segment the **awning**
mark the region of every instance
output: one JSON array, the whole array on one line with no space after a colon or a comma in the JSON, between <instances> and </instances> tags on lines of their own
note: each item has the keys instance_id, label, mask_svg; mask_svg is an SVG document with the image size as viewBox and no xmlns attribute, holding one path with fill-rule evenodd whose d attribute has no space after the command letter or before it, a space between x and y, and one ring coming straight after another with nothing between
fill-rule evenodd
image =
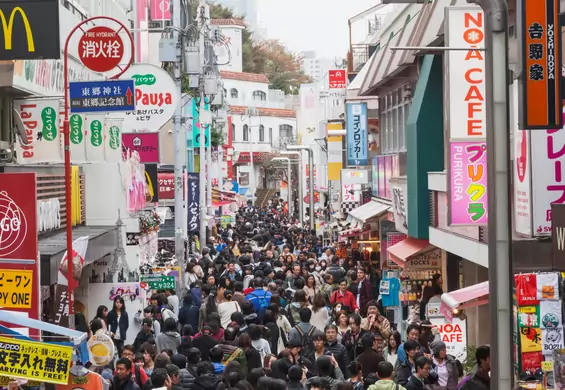
<instances>
[{"instance_id":1,"label":"awning","mask_svg":"<svg viewBox=\"0 0 565 390\"><path fill-rule=\"evenodd\" d=\"M345 230L339 233L339 239L343 238L354 237L366 234L371 233L372 229L366 229L364 230L360 228L352 228L354 229Z\"/></svg>"},{"instance_id":2,"label":"awning","mask_svg":"<svg viewBox=\"0 0 565 390\"><path fill-rule=\"evenodd\" d=\"M363 224L372 219L378 217L383 214L387 212L390 206L379 202L371 201L349 212L349 216L350 216L362 222Z\"/></svg>"},{"instance_id":3,"label":"awning","mask_svg":"<svg viewBox=\"0 0 565 390\"><path fill-rule=\"evenodd\" d=\"M401 266L404 266L407 260L414 256L427 251L434 248L434 246L430 244L428 240L424 240L408 237L402 241L388 248L388 253L393 261Z\"/></svg>"},{"instance_id":4,"label":"awning","mask_svg":"<svg viewBox=\"0 0 565 390\"><path fill-rule=\"evenodd\" d=\"M270 159L271 155L271 153L263 152L251 152L253 153L253 157L254 163L262 163ZM250 163L251 161L250 156L250 152L240 152L238 159L235 163L238 164L246 163Z\"/></svg>"},{"instance_id":5,"label":"awning","mask_svg":"<svg viewBox=\"0 0 565 390\"><path fill-rule=\"evenodd\" d=\"M440 311L450 322L453 318L454 310L459 310L484 304L488 302L489 286L489 282L487 281L450 292L442 294Z\"/></svg>"}]
</instances>

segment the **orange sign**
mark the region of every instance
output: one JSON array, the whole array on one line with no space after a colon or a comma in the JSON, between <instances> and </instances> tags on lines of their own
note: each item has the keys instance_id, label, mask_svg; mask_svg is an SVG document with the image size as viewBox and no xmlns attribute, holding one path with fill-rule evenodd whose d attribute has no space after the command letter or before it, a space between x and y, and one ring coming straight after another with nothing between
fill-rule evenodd
<instances>
[{"instance_id":1,"label":"orange sign","mask_svg":"<svg viewBox=\"0 0 565 390\"><path fill-rule=\"evenodd\" d=\"M561 30L559 21L560 5L559 0L547 0L540 2L529 0L520 0L518 5L522 31L521 38L522 71L521 82L521 129L555 129L563 127L561 92L560 84L561 70Z\"/></svg>"}]
</instances>

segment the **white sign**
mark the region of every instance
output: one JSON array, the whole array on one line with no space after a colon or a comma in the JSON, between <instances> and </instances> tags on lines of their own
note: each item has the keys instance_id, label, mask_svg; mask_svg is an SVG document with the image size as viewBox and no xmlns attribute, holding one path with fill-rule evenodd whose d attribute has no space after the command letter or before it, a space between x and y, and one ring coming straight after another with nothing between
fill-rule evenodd
<instances>
[{"instance_id":1,"label":"white sign","mask_svg":"<svg viewBox=\"0 0 565 390\"><path fill-rule=\"evenodd\" d=\"M360 191L356 191L355 189L355 185L353 184L343 184L342 187L342 202L360 202Z\"/></svg>"},{"instance_id":2,"label":"white sign","mask_svg":"<svg viewBox=\"0 0 565 390\"><path fill-rule=\"evenodd\" d=\"M445 52L448 86L446 101L448 124L451 140L459 141L480 140L486 138L485 74L484 52L471 49L478 48L484 48L484 17L480 6L446 6L446 46L458 48L468 48L472 50L453 50Z\"/></svg>"},{"instance_id":3,"label":"white sign","mask_svg":"<svg viewBox=\"0 0 565 390\"><path fill-rule=\"evenodd\" d=\"M13 104L15 109L21 117L29 145L26 146L17 141L14 148L17 155L18 164L46 163L62 163L63 159L61 147L61 134L59 126L60 98L46 98L44 99L28 99L14 100Z\"/></svg>"},{"instance_id":4,"label":"white sign","mask_svg":"<svg viewBox=\"0 0 565 390\"><path fill-rule=\"evenodd\" d=\"M394 179L390 179L389 182L391 187L391 191L395 226L396 230L403 233L408 234L407 207L407 184L406 179L400 179L396 178Z\"/></svg>"},{"instance_id":5,"label":"white sign","mask_svg":"<svg viewBox=\"0 0 565 390\"><path fill-rule=\"evenodd\" d=\"M542 130L530 132L531 152L532 197L533 231L533 236L551 236L551 203L561 204L565 203L565 165L563 161L565 153L565 128L556 130Z\"/></svg>"},{"instance_id":6,"label":"white sign","mask_svg":"<svg viewBox=\"0 0 565 390\"><path fill-rule=\"evenodd\" d=\"M180 95L173 79L166 71L159 67L153 65L143 64L132 65L121 77L123 79L134 79L135 83L135 92L136 110L132 112L126 112L122 114L124 119L122 131L126 133L137 131L157 131L172 118L176 107L181 99Z\"/></svg>"},{"instance_id":7,"label":"white sign","mask_svg":"<svg viewBox=\"0 0 565 390\"><path fill-rule=\"evenodd\" d=\"M542 355L553 355L553 352L559 349L564 349L564 340L563 327L554 328L542 329Z\"/></svg>"},{"instance_id":8,"label":"white sign","mask_svg":"<svg viewBox=\"0 0 565 390\"><path fill-rule=\"evenodd\" d=\"M467 333L466 320L462 320L458 318L454 318L451 322L444 318L429 318L430 322L434 325L438 326L440 331L441 339L446 345L447 353L448 354L453 356L460 361L465 362L467 355Z\"/></svg>"},{"instance_id":9,"label":"white sign","mask_svg":"<svg viewBox=\"0 0 565 390\"><path fill-rule=\"evenodd\" d=\"M86 159L90 162L101 162L105 161L105 151L107 134L105 134L106 127L104 126L105 120L105 114L96 115L94 114L89 114L86 119L86 140L85 144L86 148Z\"/></svg>"},{"instance_id":10,"label":"white sign","mask_svg":"<svg viewBox=\"0 0 565 390\"><path fill-rule=\"evenodd\" d=\"M511 116L514 122L513 148L514 148L513 183L514 199L514 218L515 229L517 233L531 237L532 233L532 214L531 179L531 167L532 161L530 157L530 131L518 129L518 83L514 83L512 87L513 97L513 111ZM540 171L535 174L541 174Z\"/></svg>"},{"instance_id":11,"label":"white sign","mask_svg":"<svg viewBox=\"0 0 565 390\"><path fill-rule=\"evenodd\" d=\"M341 182L343 185L366 184L369 182L370 171L366 170L346 169L341 169Z\"/></svg>"},{"instance_id":12,"label":"white sign","mask_svg":"<svg viewBox=\"0 0 565 390\"><path fill-rule=\"evenodd\" d=\"M106 162L121 162L124 160L122 154L122 145L121 141L122 137L122 133L123 119L109 118L104 119L104 157Z\"/></svg>"},{"instance_id":13,"label":"white sign","mask_svg":"<svg viewBox=\"0 0 565 390\"><path fill-rule=\"evenodd\" d=\"M37 204L38 232L43 232L55 229L59 229L61 227L60 202L58 198L53 198L46 200L38 200Z\"/></svg>"}]
</instances>

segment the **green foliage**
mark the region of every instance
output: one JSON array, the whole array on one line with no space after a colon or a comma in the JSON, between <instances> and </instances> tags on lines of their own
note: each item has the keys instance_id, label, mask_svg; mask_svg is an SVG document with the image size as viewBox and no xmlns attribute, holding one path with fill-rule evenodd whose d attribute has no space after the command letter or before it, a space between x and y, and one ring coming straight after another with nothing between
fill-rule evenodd
<instances>
[{"instance_id":1,"label":"green foliage","mask_svg":"<svg viewBox=\"0 0 565 390\"><path fill-rule=\"evenodd\" d=\"M217 128L216 126L213 126L211 130L210 137L211 135L211 145L215 147L223 146L224 142L224 134L221 128Z\"/></svg>"},{"instance_id":2,"label":"green foliage","mask_svg":"<svg viewBox=\"0 0 565 390\"><path fill-rule=\"evenodd\" d=\"M473 345L468 345L466 348L466 354L467 352L466 361L462 362L465 374L469 374L473 369L476 364L476 360L475 356L477 347Z\"/></svg>"}]
</instances>

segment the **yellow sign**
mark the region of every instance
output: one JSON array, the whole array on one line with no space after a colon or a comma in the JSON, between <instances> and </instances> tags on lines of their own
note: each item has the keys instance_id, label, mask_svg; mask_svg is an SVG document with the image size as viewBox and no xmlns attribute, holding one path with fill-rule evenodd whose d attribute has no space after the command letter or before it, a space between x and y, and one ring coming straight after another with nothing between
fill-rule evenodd
<instances>
[{"instance_id":1,"label":"yellow sign","mask_svg":"<svg viewBox=\"0 0 565 390\"><path fill-rule=\"evenodd\" d=\"M24 24L28 46L28 52L35 52L35 46L32 31L30 26L29 21L25 13L21 7L15 7L11 12L8 22L7 22L3 11L0 9L0 19L2 24L5 40L5 50L7 51L12 50L12 34L15 16L19 13Z\"/></svg>"},{"instance_id":2,"label":"yellow sign","mask_svg":"<svg viewBox=\"0 0 565 390\"><path fill-rule=\"evenodd\" d=\"M547 361L542 361L541 364L542 371L547 372L552 372L553 370L553 361L549 360Z\"/></svg>"},{"instance_id":3,"label":"yellow sign","mask_svg":"<svg viewBox=\"0 0 565 390\"><path fill-rule=\"evenodd\" d=\"M520 348L523 353L530 352L542 352L542 336L540 328L535 328L529 327L527 328L520 328Z\"/></svg>"},{"instance_id":4,"label":"yellow sign","mask_svg":"<svg viewBox=\"0 0 565 390\"><path fill-rule=\"evenodd\" d=\"M73 348L64 346L5 337L0 337L0 377L19 378L57 384L67 384L71 363Z\"/></svg>"},{"instance_id":5,"label":"yellow sign","mask_svg":"<svg viewBox=\"0 0 565 390\"><path fill-rule=\"evenodd\" d=\"M0 270L0 307L4 309L15 308L32 308L32 303L33 271L31 270Z\"/></svg>"}]
</instances>

